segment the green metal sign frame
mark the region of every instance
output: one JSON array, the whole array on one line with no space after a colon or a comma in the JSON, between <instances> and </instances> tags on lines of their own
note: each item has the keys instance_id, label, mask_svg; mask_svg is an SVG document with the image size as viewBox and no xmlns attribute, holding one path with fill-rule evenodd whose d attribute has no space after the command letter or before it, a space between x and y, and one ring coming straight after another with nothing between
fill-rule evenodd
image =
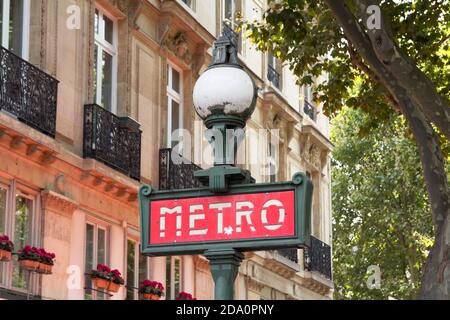
<instances>
[{"instance_id":1,"label":"green metal sign frame","mask_svg":"<svg viewBox=\"0 0 450 320\"><path fill-rule=\"evenodd\" d=\"M212 241L185 243L162 244L155 245L149 244L151 219L150 204L152 201L188 198L196 198L212 196L216 196L219 194L211 192L208 187L192 189L183 189L164 191L157 190L148 185L143 185L140 189L139 193L141 234L141 252L146 255L151 256L161 256L184 255L202 254L207 251L235 249L241 251L253 251L308 246L310 245L310 230L311 210L313 186L309 178L304 173L297 173L293 176L292 181L275 183L249 184L239 184L231 186L228 192L222 195L233 195L263 193L267 192L294 191L295 211L295 235L287 237L264 238L256 239L244 239L225 241Z\"/></svg>"}]
</instances>

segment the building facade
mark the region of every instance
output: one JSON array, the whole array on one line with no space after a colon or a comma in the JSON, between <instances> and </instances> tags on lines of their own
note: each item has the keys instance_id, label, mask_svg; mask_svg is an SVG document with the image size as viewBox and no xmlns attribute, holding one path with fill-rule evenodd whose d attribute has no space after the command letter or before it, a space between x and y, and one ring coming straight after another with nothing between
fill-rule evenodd
<instances>
[{"instance_id":1,"label":"building facade","mask_svg":"<svg viewBox=\"0 0 450 320\"><path fill-rule=\"evenodd\" d=\"M210 63L212 44L221 31L222 23L235 24L238 11L246 20L260 19L268 4L260 0L0 0L0 209L0 235L8 235L14 242L16 251L26 245L38 246L56 254L56 263L50 276L21 270L15 257L9 262L0 262L0 299L21 299L27 297L47 299L139 299L137 288L143 279L162 281L166 288L166 299L174 299L179 291L190 292L199 299L212 299L214 290L207 260L202 256L145 257L140 254L138 188L144 183L163 189L188 188L197 185L192 173L200 167L207 168L211 159L203 127L192 105L192 90L196 80ZM236 299L328 299L332 298L331 251L330 143L328 119L312 101L311 88L299 87L293 74L271 54L257 51L247 38L241 37L239 44L239 59L254 79L258 89L257 108L247 125L245 142L238 155L242 166L251 171L257 183L289 180L296 171L307 172L314 184L312 224L312 244L310 248L246 253L235 284ZM89 273L99 263L106 264L121 271L127 283L113 296L93 290ZM175 164L171 158L173 148L178 147L178 135L173 132L182 132L184 155L189 163Z\"/></svg>"}]
</instances>

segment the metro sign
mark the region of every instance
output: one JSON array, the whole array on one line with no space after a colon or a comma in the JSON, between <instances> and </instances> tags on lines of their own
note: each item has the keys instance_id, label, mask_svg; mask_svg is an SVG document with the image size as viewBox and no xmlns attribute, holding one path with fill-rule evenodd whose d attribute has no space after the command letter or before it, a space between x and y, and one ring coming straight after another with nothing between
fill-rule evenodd
<instances>
[{"instance_id":1,"label":"metro sign","mask_svg":"<svg viewBox=\"0 0 450 320\"><path fill-rule=\"evenodd\" d=\"M312 186L309 180L305 175L295 176L292 182L269 184L234 185L229 192L223 195L218 195L210 192L208 188L191 189L171 191L157 191L148 186L143 186L140 191L142 252L151 255L165 255L202 253L206 250L217 248L247 250L273 249L309 245Z\"/></svg>"}]
</instances>

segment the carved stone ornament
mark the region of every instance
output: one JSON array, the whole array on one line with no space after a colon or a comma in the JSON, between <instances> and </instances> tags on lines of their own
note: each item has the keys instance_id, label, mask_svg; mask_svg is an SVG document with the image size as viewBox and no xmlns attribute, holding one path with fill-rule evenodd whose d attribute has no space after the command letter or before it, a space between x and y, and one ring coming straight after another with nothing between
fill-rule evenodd
<instances>
[{"instance_id":1,"label":"carved stone ornament","mask_svg":"<svg viewBox=\"0 0 450 320\"><path fill-rule=\"evenodd\" d=\"M187 64L189 64L192 62L193 56L189 49L188 41L184 32L178 32L172 36L168 36L165 42L165 46L176 56L182 60Z\"/></svg>"},{"instance_id":2,"label":"carved stone ornament","mask_svg":"<svg viewBox=\"0 0 450 320\"><path fill-rule=\"evenodd\" d=\"M78 204L73 200L56 192L49 190L45 190L41 192L42 204L44 209L62 213L71 214L78 208Z\"/></svg>"},{"instance_id":3,"label":"carved stone ornament","mask_svg":"<svg viewBox=\"0 0 450 320\"><path fill-rule=\"evenodd\" d=\"M312 142L309 136L308 136L304 144L301 154L302 158L316 169L316 170L321 171L322 169L321 152L319 148Z\"/></svg>"}]
</instances>

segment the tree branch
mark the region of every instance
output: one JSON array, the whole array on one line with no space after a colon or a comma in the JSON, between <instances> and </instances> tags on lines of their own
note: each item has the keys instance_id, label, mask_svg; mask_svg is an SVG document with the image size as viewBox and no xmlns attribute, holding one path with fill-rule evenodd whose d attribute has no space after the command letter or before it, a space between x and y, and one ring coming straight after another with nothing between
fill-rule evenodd
<instances>
[{"instance_id":1,"label":"tree branch","mask_svg":"<svg viewBox=\"0 0 450 320\"><path fill-rule=\"evenodd\" d=\"M347 38L348 44L348 50L352 64L357 68L367 75L375 82L383 86L384 87L383 83L382 83L377 75L365 64L360 59L358 54L352 45L351 43ZM387 102L396 112L401 113L401 112L397 103L392 95L386 90L385 89L386 93L383 96Z\"/></svg>"},{"instance_id":2,"label":"tree branch","mask_svg":"<svg viewBox=\"0 0 450 320\"><path fill-rule=\"evenodd\" d=\"M437 92L436 87L433 83L418 67L411 59L402 53L394 42L391 31L383 14L380 8L380 14L381 24L380 29L369 28L366 26L366 32L377 57L391 73L402 87L406 89L408 93L415 101L429 121L433 122L446 137L450 141L450 106L447 100ZM368 22L370 17L367 8L373 4L381 8L379 1L371 0L356 0L362 17L364 21Z\"/></svg>"}]
</instances>

